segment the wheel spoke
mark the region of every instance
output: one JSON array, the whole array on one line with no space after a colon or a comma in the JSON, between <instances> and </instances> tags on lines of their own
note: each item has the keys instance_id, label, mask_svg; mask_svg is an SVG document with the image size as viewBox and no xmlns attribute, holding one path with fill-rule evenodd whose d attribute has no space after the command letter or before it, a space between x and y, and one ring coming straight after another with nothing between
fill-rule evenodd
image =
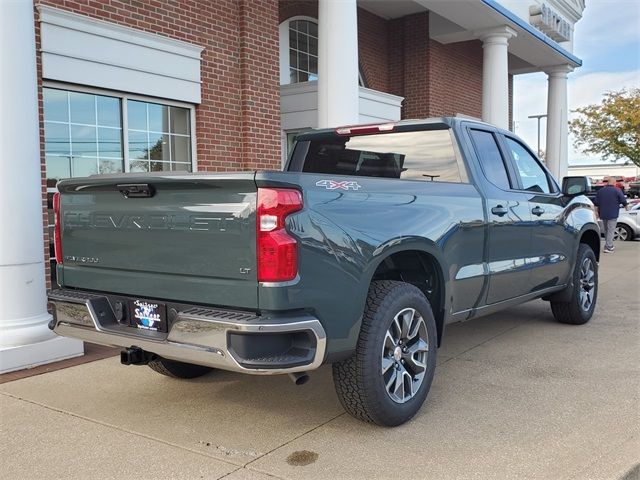
<instances>
[{"instance_id":1,"label":"wheel spoke","mask_svg":"<svg viewBox=\"0 0 640 480\"><path fill-rule=\"evenodd\" d=\"M388 331L392 336L392 338L396 341L396 345L401 338L402 338L402 333L401 335L402 329L401 322L397 315L396 315L393 320L392 325ZM395 330L395 336L393 333L391 330Z\"/></svg>"},{"instance_id":2,"label":"wheel spoke","mask_svg":"<svg viewBox=\"0 0 640 480\"><path fill-rule=\"evenodd\" d=\"M424 323L424 321L420 316L416 315L415 315L413 319L412 324L407 337L407 343L410 343L409 342L417 337L419 338L420 329Z\"/></svg>"},{"instance_id":3,"label":"wheel spoke","mask_svg":"<svg viewBox=\"0 0 640 480\"><path fill-rule=\"evenodd\" d=\"M392 393L401 401L403 401L405 397L404 380L404 372L400 371L396 371L394 387Z\"/></svg>"},{"instance_id":4,"label":"wheel spoke","mask_svg":"<svg viewBox=\"0 0 640 480\"><path fill-rule=\"evenodd\" d=\"M429 348L428 344L425 340L420 339L412 345L407 349L407 356L413 356L419 353L426 352L428 352Z\"/></svg>"},{"instance_id":5,"label":"wheel spoke","mask_svg":"<svg viewBox=\"0 0 640 480\"><path fill-rule=\"evenodd\" d=\"M384 375L388 372L390 368L393 368L395 364L393 357L383 357L382 362L382 367L381 371L382 375Z\"/></svg>"},{"instance_id":6,"label":"wheel spoke","mask_svg":"<svg viewBox=\"0 0 640 480\"><path fill-rule=\"evenodd\" d=\"M588 284L592 284L593 283L593 279L595 274L593 270L591 268L587 273L585 280Z\"/></svg>"},{"instance_id":7,"label":"wheel spoke","mask_svg":"<svg viewBox=\"0 0 640 480\"><path fill-rule=\"evenodd\" d=\"M581 306L585 311L588 310L591 304L590 294L586 291L582 291L580 295L581 301Z\"/></svg>"},{"instance_id":8,"label":"wheel spoke","mask_svg":"<svg viewBox=\"0 0 640 480\"><path fill-rule=\"evenodd\" d=\"M412 398L414 394L413 387L413 380L411 375L403 368L401 368L402 377L403 383L403 389L405 396L402 400Z\"/></svg>"},{"instance_id":9,"label":"wheel spoke","mask_svg":"<svg viewBox=\"0 0 640 480\"><path fill-rule=\"evenodd\" d=\"M413 356L407 357L405 361L407 365L411 368L413 374L416 375L421 373L426 370L426 362L422 360L422 357L425 357L424 353L423 355Z\"/></svg>"},{"instance_id":10,"label":"wheel spoke","mask_svg":"<svg viewBox=\"0 0 640 480\"><path fill-rule=\"evenodd\" d=\"M397 315L402 317L401 321L402 327L400 334L400 338L403 340L407 339L408 337L412 322L416 311L412 309L408 309Z\"/></svg>"},{"instance_id":11,"label":"wheel spoke","mask_svg":"<svg viewBox=\"0 0 640 480\"><path fill-rule=\"evenodd\" d=\"M398 376L398 371L394 368L392 371L390 376L386 384L386 389L388 393L391 393L391 387L395 384L397 376Z\"/></svg>"},{"instance_id":12,"label":"wheel spoke","mask_svg":"<svg viewBox=\"0 0 640 480\"><path fill-rule=\"evenodd\" d=\"M397 344L397 342L393 337L390 331L387 331L385 336L384 345L384 349L388 351L393 352L393 351ZM384 357L384 352L383 355Z\"/></svg>"}]
</instances>

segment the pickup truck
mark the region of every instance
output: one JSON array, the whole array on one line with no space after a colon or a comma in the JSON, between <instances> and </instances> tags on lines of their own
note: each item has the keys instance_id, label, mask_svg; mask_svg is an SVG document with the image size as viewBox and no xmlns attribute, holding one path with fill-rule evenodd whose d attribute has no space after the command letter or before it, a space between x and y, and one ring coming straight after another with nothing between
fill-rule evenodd
<instances>
[{"instance_id":1,"label":"pickup truck","mask_svg":"<svg viewBox=\"0 0 640 480\"><path fill-rule=\"evenodd\" d=\"M455 117L317 130L298 136L284 171L185 174L173 173L102 175L60 181L54 201L58 289L49 292L50 328L60 335L123 348L121 362L145 366L170 377L194 378L216 368L251 374L289 374L298 385L307 381L309 372L331 363L336 391L346 411L362 420L388 426L399 425L414 416L424 402L431 385L445 325L486 315L539 297L550 302L554 317L562 323L585 324L592 316L597 300L600 233L591 203L584 195L589 186L586 177L566 177L562 190L529 148L512 133L481 122Z\"/></svg>"}]
</instances>

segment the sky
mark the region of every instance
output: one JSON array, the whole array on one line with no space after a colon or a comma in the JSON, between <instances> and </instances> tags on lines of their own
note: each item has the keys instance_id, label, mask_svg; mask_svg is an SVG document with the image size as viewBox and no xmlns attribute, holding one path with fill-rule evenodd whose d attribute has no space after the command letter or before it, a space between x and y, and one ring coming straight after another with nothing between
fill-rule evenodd
<instances>
[{"instance_id":1,"label":"sky","mask_svg":"<svg viewBox=\"0 0 640 480\"><path fill-rule=\"evenodd\" d=\"M569 119L576 117L571 111L589 104L600 103L605 92L640 86L640 0L587 0L582 19L577 22L574 28L574 55L583 60L583 65L569 74L568 89ZM547 76L543 73L514 76L514 120L516 133L535 149L537 144L537 123L535 119L527 119L528 115L546 114L547 88ZM600 158L587 155L575 148L571 135L569 141L569 165L600 163ZM546 119L541 120L541 148L544 149L545 139Z\"/></svg>"}]
</instances>

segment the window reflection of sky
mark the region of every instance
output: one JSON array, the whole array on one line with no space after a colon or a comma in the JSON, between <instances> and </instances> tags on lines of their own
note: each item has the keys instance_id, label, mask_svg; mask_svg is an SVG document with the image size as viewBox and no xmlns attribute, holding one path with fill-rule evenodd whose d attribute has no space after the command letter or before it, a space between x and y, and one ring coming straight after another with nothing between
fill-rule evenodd
<instances>
[{"instance_id":1,"label":"window reflection of sky","mask_svg":"<svg viewBox=\"0 0 640 480\"><path fill-rule=\"evenodd\" d=\"M393 153L404 157L403 170L400 178L409 179L429 180L432 175L435 181L460 182L460 175L449 130L434 130L430 131L403 132L351 137L346 144L347 149L366 151L378 153Z\"/></svg>"},{"instance_id":2,"label":"window reflection of sky","mask_svg":"<svg viewBox=\"0 0 640 480\"><path fill-rule=\"evenodd\" d=\"M126 152L129 160L129 171L145 171L170 170L191 171L190 113L189 109L96 94L63 90L45 87L43 91L46 169L48 180L92 175L98 173L115 173L124 171ZM122 123L123 101L128 103L128 130L123 132ZM123 134L127 135L129 148L124 153Z\"/></svg>"}]
</instances>

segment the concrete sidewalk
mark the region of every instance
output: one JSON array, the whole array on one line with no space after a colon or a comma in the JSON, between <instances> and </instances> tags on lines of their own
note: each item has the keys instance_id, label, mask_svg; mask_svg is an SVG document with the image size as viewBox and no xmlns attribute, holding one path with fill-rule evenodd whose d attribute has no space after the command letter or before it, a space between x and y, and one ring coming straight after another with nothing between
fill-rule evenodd
<instances>
[{"instance_id":1,"label":"concrete sidewalk","mask_svg":"<svg viewBox=\"0 0 640 480\"><path fill-rule=\"evenodd\" d=\"M640 242L617 242L615 255L601 255L599 303L593 320L583 327L555 323L547 303L538 300L483 319L449 326L437 358L439 364L428 400L413 422L391 430L358 422L343 412L334 392L329 367L313 373L309 383L297 388L285 377L252 377L218 371L193 381L167 379L144 367L121 367L118 358L110 358L0 385L0 478L120 478L295 479L302 478L325 479L454 479L477 478L595 479L640 478Z\"/></svg>"}]
</instances>

